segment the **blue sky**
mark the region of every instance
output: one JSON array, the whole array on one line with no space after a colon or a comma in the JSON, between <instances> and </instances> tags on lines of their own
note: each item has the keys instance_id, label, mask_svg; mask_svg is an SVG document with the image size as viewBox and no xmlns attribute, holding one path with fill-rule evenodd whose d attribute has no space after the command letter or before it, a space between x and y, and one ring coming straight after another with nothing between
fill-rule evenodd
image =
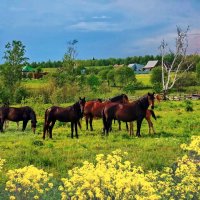
<instances>
[{"instance_id":1,"label":"blue sky","mask_svg":"<svg viewBox=\"0 0 200 200\"><path fill-rule=\"evenodd\" d=\"M200 0L104 0L1 0L0 10L0 63L4 62L2 58L5 50L5 44L14 40L21 40L26 47L26 55L31 61L61 60L67 49L67 42L74 39L78 39L77 50L78 52L77 59L108 58L112 57L117 58L124 58L130 56L156 55L159 54L158 47L162 39L165 39L169 45L174 45L176 33L176 25L185 28L190 25L188 53L200 52Z\"/></svg>"}]
</instances>

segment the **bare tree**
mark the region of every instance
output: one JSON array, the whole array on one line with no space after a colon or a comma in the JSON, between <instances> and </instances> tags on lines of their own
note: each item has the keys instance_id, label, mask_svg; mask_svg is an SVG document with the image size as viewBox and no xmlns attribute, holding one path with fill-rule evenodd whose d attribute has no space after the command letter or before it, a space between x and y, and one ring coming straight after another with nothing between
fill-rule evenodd
<instances>
[{"instance_id":1,"label":"bare tree","mask_svg":"<svg viewBox=\"0 0 200 200\"><path fill-rule=\"evenodd\" d=\"M161 54L162 62L161 60L162 72L162 87L165 101L167 98L167 94L170 89L172 89L177 80L187 71L192 67L193 63L191 62L187 59L188 37L189 25L185 31L183 30L179 27L177 27L177 31L176 44L174 52L172 50L168 49L167 50L168 46L167 44L164 40L162 41L160 46L159 47ZM171 63L167 63L166 60L166 56L170 54L173 55L173 59Z\"/></svg>"}]
</instances>

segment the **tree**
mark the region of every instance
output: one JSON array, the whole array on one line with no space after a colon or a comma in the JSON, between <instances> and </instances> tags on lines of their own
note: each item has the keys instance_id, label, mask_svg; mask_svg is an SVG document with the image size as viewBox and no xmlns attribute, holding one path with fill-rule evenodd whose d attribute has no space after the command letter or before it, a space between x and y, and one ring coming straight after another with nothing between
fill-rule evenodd
<instances>
[{"instance_id":1,"label":"tree","mask_svg":"<svg viewBox=\"0 0 200 200\"><path fill-rule=\"evenodd\" d=\"M98 89L96 88L100 86L100 81L98 77L99 76L97 76L93 74L92 74L90 75L89 75L87 79L87 83L93 91L96 91Z\"/></svg>"},{"instance_id":2,"label":"tree","mask_svg":"<svg viewBox=\"0 0 200 200\"><path fill-rule=\"evenodd\" d=\"M162 88L164 96L164 100L165 99L167 98L167 94L170 89L172 89L176 81L187 71L191 68L193 63L187 61L187 54L188 42L187 37L189 29L189 27L184 31L179 27L177 27L177 34L176 41L175 49L174 53L172 50L167 50L167 43L163 40L159 48L161 53L162 77ZM173 58L172 62L165 62L165 58L170 55L168 54L173 54Z\"/></svg>"},{"instance_id":3,"label":"tree","mask_svg":"<svg viewBox=\"0 0 200 200\"><path fill-rule=\"evenodd\" d=\"M200 61L196 66L196 71L197 83L200 84Z\"/></svg>"},{"instance_id":4,"label":"tree","mask_svg":"<svg viewBox=\"0 0 200 200\"><path fill-rule=\"evenodd\" d=\"M68 42L67 52L64 54L63 63L63 67L64 71L70 75L72 75L74 71L74 69L76 65L75 59L77 55L77 50L75 45L79 42L78 41L74 39L74 40Z\"/></svg>"},{"instance_id":5,"label":"tree","mask_svg":"<svg viewBox=\"0 0 200 200\"><path fill-rule=\"evenodd\" d=\"M109 87L111 84L111 83L115 86L116 85L115 80L115 71L116 70L112 69L108 72L107 76L108 84Z\"/></svg>"},{"instance_id":6,"label":"tree","mask_svg":"<svg viewBox=\"0 0 200 200\"><path fill-rule=\"evenodd\" d=\"M127 84L132 82L135 81L135 76L134 72L131 68L127 67L121 67L117 69L115 75L115 77L118 83L122 86L128 85Z\"/></svg>"},{"instance_id":7,"label":"tree","mask_svg":"<svg viewBox=\"0 0 200 200\"><path fill-rule=\"evenodd\" d=\"M160 92L162 89L162 68L160 67L155 67L153 70L152 68L150 80L153 86L153 88L155 91L156 92Z\"/></svg>"},{"instance_id":8,"label":"tree","mask_svg":"<svg viewBox=\"0 0 200 200\"><path fill-rule=\"evenodd\" d=\"M56 73L52 74L54 75L52 76L55 83L56 87L60 87L64 86L67 82L71 83L72 82L75 80L75 76L73 76L75 72L76 62L75 63L75 58L77 54L77 51L75 46L78 41L74 39L74 40L68 42L67 51L64 55L62 64L59 68L58 66Z\"/></svg>"},{"instance_id":9,"label":"tree","mask_svg":"<svg viewBox=\"0 0 200 200\"><path fill-rule=\"evenodd\" d=\"M5 45L6 51L5 49L4 56L5 62L1 69L1 77L2 75L4 85L10 89L14 89L17 83L20 83L22 77L21 68L27 62L28 58L26 57L25 56L25 47L21 41L19 41L13 40L12 43L8 43Z\"/></svg>"}]
</instances>

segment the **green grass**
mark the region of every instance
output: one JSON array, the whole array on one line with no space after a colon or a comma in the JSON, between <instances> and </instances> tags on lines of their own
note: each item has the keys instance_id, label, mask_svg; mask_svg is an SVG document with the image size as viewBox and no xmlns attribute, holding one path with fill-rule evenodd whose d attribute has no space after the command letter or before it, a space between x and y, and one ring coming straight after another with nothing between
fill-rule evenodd
<instances>
[{"instance_id":1,"label":"green grass","mask_svg":"<svg viewBox=\"0 0 200 200\"><path fill-rule=\"evenodd\" d=\"M185 112L183 102L163 102L157 105L155 112L158 118L156 121L152 119L157 133L154 135L149 135L147 123L144 119L141 131L142 138L130 137L125 128L125 124L122 124L122 131L118 131L118 127L117 124L113 125L113 131L108 137L102 136L102 120L94 120L94 125L95 131L85 131L85 122L82 120L82 130L79 130L79 139L70 139L70 124L56 123L56 124L53 130L53 140L47 139L43 141L42 139L43 113L39 107L35 108L36 112L41 114L38 117L38 127L35 136L30 129L30 121L26 131L22 133L20 130L16 130L16 125L14 122L10 122L10 126L4 133L0 133L0 157L6 159L5 170L27 166L32 164L49 172L53 172L56 177L65 177L68 170L76 166L81 166L82 162L86 160L94 163L96 154L102 153L107 154L116 149L121 149L128 152L128 159L134 162L136 166L141 166L146 170L162 170L163 167L172 165L183 153L179 145L189 141L192 135L199 135L199 132L200 102L194 100L194 112ZM134 123L134 129L136 129L136 125Z\"/></svg>"},{"instance_id":2,"label":"green grass","mask_svg":"<svg viewBox=\"0 0 200 200\"><path fill-rule=\"evenodd\" d=\"M39 89L45 87L49 85L48 82L48 80L46 79L26 79L28 80L23 80L22 83L22 85L28 89L33 89L31 90L35 89Z\"/></svg>"},{"instance_id":3,"label":"green grass","mask_svg":"<svg viewBox=\"0 0 200 200\"><path fill-rule=\"evenodd\" d=\"M136 79L141 82L146 86L151 86L150 78L151 74L136 74Z\"/></svg>"}]
</instances>

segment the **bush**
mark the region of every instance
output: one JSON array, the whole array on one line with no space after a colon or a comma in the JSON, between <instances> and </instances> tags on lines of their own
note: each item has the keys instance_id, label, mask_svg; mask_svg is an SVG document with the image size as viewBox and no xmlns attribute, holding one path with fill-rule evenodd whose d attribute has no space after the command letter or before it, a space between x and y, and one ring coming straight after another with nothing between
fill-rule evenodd
<instances>
[{"instance_id":1,"label":"bush","mask_svg":"<svg viewBox=\"0 0 200 200\"><path fill-rule=\"evenodd\" d=\"M185 103L185 111L190 112L194 111L193 110L193 105L192 101L188 100L186 100Z\"/></svg>"},{"instance_id":2,"label":"bush","mask_svg":"<svg viewBox=\"0 0 200 200\"><path fill-rule=\"evenodd\" d=\"M26 88L22 87L18 87L15 91L14 96L14 101L17 103L21 103L21 101L26 99L29 95L29 93Z\"/></svg>"},{"instance_id":3,"label":"bush","mask_svg":"<svg viewBox=\"0 0 200 200\"><path fill-rule=\"evenodd\" d=\"M1 87L0 90L0 99L1 103L10 102L12 102L12 98L11 91L10 91L6 88L5 87Z\"/></svg>"}]
</instances>

